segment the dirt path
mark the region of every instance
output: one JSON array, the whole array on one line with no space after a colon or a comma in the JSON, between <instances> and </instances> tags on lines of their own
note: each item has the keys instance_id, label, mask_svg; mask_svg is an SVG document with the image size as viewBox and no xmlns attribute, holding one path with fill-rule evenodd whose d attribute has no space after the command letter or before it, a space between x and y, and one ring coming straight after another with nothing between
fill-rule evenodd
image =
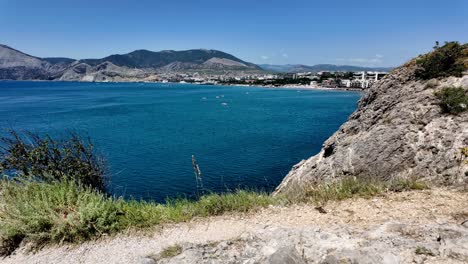
<instances>
[{"instance_id":1,"label":"dirt path","mask_svg":"<svg viewBox=\"0 0 468 264\"><path fill-rule=\"evenodd\" d=\"M63 246L44 249L34 254L20 250L10 257L0 260L1 263L153 263L147 256L157 254L166 247L177 244L186 245L206 244L214 247L220 241L248 240L258 236L264 240L284 240L279 235L283 234L287 237L293 236L297 230L304 232L314 232L333 236L342 232L347 236L336 236L351 241L358 241L362 235L369 236L369 230L379 230L390 223L401 223L408 227L424 227L431 228L435 225L456 225L466 229L468 235L468 228L459 224L468 217L468 192L461 192L438 189L430 190L388 194L370 199L354 199L330 204L325 207L326 213L320 213L311 205L299 205L287 207L270 207L255 213L240 215L228 215L203 219L196 219L188 223L166 226L149 236L135 235L123 235L82 244L78 246ZM441 249L436 249L441 252L438 257L429 256L424 260L434 263L441 261L451 261L455 263L464 263L463 244L458 252L462 257L452 257ZM325 238L323 245L333 246L333 240ZM185 259L173 263L190 263L185 255ZM427 241L423 237L414 239L414 241ZM228 247L219 254L234 250ZM311 264L316 261L304 256ZM187 246L193 250L197 246ZM315 252L321 252L318 248ZM234 261L231 263L243 263ZM281 229L283 233L277 231Z\"/></svg>"}]
</instances>

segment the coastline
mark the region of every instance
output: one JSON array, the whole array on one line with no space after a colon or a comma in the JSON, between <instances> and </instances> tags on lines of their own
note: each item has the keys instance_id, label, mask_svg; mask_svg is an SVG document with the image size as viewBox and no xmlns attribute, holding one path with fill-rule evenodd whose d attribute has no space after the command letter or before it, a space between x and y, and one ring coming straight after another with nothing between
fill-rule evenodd
<instances>
[{"instance_id":1,"label":"coastline","mask_svg":"<svg viewBox=\"0 0 468 264\"><path fill-rule=\"evenodd\" d=\"M109 81L101 82L91 81L69 80L39 80L35 79L31 80L20 80L4 79L0 79L0 82L52 82L75 83L135 83L158 84L170 84L168 85L176 84L187 85L185 84L196 85L217 86L230 87L228 86L243 87L263 88L274 89L287 89L310 90L349 91L365 92L365 89L356 88L334 87L325 87L306 85L299 85L291 84L278 86L268 85L260 85L240 84L204 83L192 83L170 82L160 82L138 81Z\"/></svg>"},{"instance_id":2,"label":"coastline","mask_svg":"<svg viewBox=\"0 0 468 264\"><path fill-rule=\"evenodd\" d=\"M286 89L307 90L326 90L347 91L355 91L362 92L366 91L364 89L356 88L333 87L323 87L307 85L293 85L295 84L278 86L266 85L255 85L233 84L217 84L215 85L222 86L226 86L247 87L263 88L274 89ZM204 84L195 84L198 85L206 85Z\"/></svg>"}]
</instances>

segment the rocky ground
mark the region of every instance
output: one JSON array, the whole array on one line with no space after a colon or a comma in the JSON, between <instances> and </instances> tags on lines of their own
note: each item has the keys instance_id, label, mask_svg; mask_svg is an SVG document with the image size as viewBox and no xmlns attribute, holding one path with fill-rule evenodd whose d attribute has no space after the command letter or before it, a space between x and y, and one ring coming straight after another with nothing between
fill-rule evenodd
<instances>
[{"instance_id":1,"label":"rocky ground","mask_svg":"<svg viewBox=\"0 0 468 264\"><path fill-rule=\"evenodd\" d=\"M188 223L166 226L148 235L128 234L73 246L67 245L42 249L35 253L28 252L25 246L13 255L0 261L2 263L177 263L347 263L468 263L468 192L442 189L396 193L391 193L369 199L354 199L331 203L319 210L312 205L297 205L285 207L269 207L255 213L240 215L228 215L206 219L197 219Z\"/></svg>"}]
</instances>

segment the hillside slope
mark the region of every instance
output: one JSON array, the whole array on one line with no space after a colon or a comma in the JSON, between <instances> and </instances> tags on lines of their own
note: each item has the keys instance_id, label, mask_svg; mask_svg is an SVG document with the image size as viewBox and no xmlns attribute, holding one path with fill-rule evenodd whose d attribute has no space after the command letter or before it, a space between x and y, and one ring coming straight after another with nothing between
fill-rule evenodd
<instances>
[{"instance_id":1,"label":"hillside slope","mask_svg":"<svg viewBox=\"0 0 468 264\"><path fill-rule=\"evenodd\" d=\"M38 58L21 52L5 45L0 45L0 79L16 79L20 80L29 79L47 79L49 70L51 66L49 63Z\"/></svg>"},{"instance_id":2,"label":"hillside slope","mask_svg":"<svg viewBox=\"0 0 468 264\"><path fill-rule=\"evenodd\" d=\"M419 178L429 182L445 185L459 185L468 183L468 163L463 149L468 148L468 110L458 114L443 113L436 97L435 93L449 86L463 87L466 95L468 88L468 78L466 70L460 77L442 77L425 80L416 77L421 66L414 60L394 70L371 88L359 102L358 108L340 128L336 133L326 140L320 153L295 165L277 189L276 193L293 192L324 181L330 181L347 176L366 177L382 180L388 180L396 178ZM436 66L445 65L437 61ZM464 55L468 53L465 45Z\"/></svg>"},{"instance_id":3,"label":"hillside slope","mask_svg":"<svg viewBox=\"0 0 468 264\"><path fill-rule=\"evenodd\" d=\"M192 50L176 51L170 50L158 52L154 52L146 50L138 50L125 54L112 55L101 59L87 59L81 61L92 66L95 66L104 62L110 62L118 66L143 69L148 68L156 69L175 63L180 63L184 64L186 69L195 68L203 65L208 67L199 67L209 69L210 67L205 63L211 60L218 59L213 63L227 66L225 67L234 66L245 68L249 68L257 70L261 69L254 64L243 61L229 54L216 50L194 49Z\"/></svg>"}]
</instances>

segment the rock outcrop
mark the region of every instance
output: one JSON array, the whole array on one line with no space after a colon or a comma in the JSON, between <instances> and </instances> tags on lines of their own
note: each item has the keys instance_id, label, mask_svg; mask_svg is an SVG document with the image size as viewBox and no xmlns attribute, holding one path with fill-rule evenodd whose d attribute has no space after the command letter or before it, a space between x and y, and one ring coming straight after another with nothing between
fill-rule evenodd
<instances>
[{"instance_id":1,"label":"rock outcrop","mask_svg":"<svg viewBox=\"0 0 468 264\"><path fill-rule=\"evenodd\" d=\"M389 221L379 226L374 226L365 231L345 227L337 228L332 231L319 229L302 228L268 228L254 234L245 234L238 239L219 243L193 244L184 244L181 254L173 257L147 263L173 264L184 263L202 263L206 264L223 263L300 264L310 263L327 264L354 263L370 264L375 263L461 263L468 261L468 229L452 224L432 224L421 226Z\"/></svg>"},{"instance_id":2,"label":"rock outcrop","mask_svg":"<svg viewBox=\"0 0 468 264\"><path fill-rule=\"evenodd\" d=\"M404 178L413 177L440 184L466 184L468 180L468 164L461 148L468 148L468 111L455 115L442 113L434 93L447 86L460 86L468 90L468 75L440 79L420 80L415 77L417 65L413 61L394 70L371 88L359 102L358 108L341 128L324 143L320 153L295 165L277 189L276 193L290 192L311 184L330 181L346 176L371 177L382 180L387 180L399 177Z\"/></svg>"}]
</instances>

